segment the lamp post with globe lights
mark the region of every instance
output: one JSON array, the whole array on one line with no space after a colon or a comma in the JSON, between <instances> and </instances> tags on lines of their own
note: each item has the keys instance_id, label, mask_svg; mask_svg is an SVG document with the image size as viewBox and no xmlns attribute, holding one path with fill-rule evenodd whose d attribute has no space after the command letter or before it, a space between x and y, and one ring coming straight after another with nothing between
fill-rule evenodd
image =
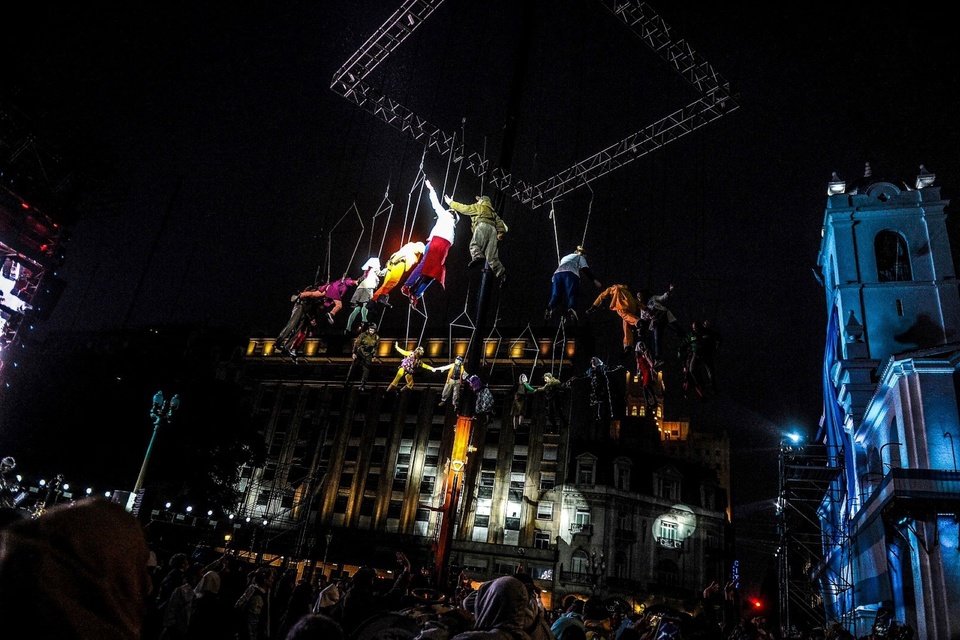
<instances>
[{"instance_id":1,"label":"lamp post with globe lights","mask_svg":"<svg viewBox=\"0 0 960 640\"><path fill-rule=\"evenodd\" d=\"M145 478L147 468L158 431L161 425L170 421L175 411L179 408L180 402L179 396L175 394L169 401L165 400L162 391L158 391L153 397L150 415L154 422L154 427L133 492L135 494L141 489Z\"/></svg>"}]
</instances>

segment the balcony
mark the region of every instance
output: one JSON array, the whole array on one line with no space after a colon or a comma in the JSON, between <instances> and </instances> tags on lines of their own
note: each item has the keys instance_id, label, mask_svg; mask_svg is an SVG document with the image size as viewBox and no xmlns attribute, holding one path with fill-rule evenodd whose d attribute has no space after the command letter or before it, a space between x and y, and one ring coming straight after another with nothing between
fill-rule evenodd
<instances>
[{"instance_id":1,"label":"balcony","mask_svg":"<svg viewBox=\"0 0 960 640\"><path fill-rule=\"evenodd\" d=\"M567 571L561 571L560 576L560 582L581 584L588 585L593 583L593 576L588 573L583 573Z\"/></svg>"},{"instance_id":2,"label":"balcony","mask_svg":"<svg viewBox=\"0 0 960 640\"><path fill-rule=\"evenodd\" d=\"M683 548L683 541L675 538L661 537L657 537L656 540L659 545L668 548L679 549Z\"/></svg>"},{"instance_id":3,"label":"balcony","mask_svg":"<svg viewBox=\"0 0 960 640\"><path fill-rule=\"evenodd\" d=\"M592 535L593 531L593 526L589 523L571 523L569 528L569 532L574 535L578 534L585 535Z\"/></svg>"}]
</instances>

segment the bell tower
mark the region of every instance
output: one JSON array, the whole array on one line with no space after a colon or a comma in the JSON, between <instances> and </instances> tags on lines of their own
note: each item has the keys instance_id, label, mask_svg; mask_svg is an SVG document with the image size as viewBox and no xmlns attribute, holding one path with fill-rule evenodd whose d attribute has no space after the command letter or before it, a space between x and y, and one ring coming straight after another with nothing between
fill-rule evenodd
<instances>
[{"instance_id":1,"label":"bell tower","mask_svg":"<svg viewBox=\"0 0 960 640\"><path fill-rule=\"evenodd\" d=\"M960 339L960 298L953 259L947 233L945 208L950 202L940 198L940 187L933 186L936 176L921 166L912 188L875 177L868 162L863 177L849 186L834 173L829 185L818 265L823 278L828 316L836 324L835 343L836 363L831 374L847 417L859 423L866 405L875 390L878 370L893 354L945 344Z\"/></svg>"}]
</instances>

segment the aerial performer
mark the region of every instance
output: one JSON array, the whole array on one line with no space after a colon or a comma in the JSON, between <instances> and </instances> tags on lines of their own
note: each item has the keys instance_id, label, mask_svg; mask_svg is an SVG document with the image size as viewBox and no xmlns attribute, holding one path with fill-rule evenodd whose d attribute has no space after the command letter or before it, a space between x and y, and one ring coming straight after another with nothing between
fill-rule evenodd
<instances>
[{"instance_id":1,"label":"aerial performer","mask_svg":"<svg viewBox=\"0 0 960 640\"><path fill-rule=\"evenodd\" d=\"M641 289L637 294L637 299L640 307L646 309L651 318L649 325L652 336L652 348L654 360L658 367L662 365L662 349L663 329L668 326L679 338L683 339L685 333L674 314L663 304L675 287L672 282L665 293L653 296L648 289Z\"/></svg>"},{"instance_id":2,"label":"aerial performer","mask_svg":"<svg viewBox=\"0 0 960 640\"><path fill-rule=\"evenodd\" d=\"M611 417L613 413L611 384L610 375L621 370L623 366L609 367L599 357L593 356L591 360L589 369L583 374L570 379L565 384L569 385L578 380L586 379L590 380L590 404L596 411L595 419L600 420Z\"/></svg>"},{"instance_id":3,"label":"aerial performer","mask_svg":"<svg viewBox=\"0 0 960 640\"><path fill-rule=\"evenodd\" d=\"M372 301L374 291L379 287L381 279L385 273L381 266L379 258L375 256L369 258L361 268L362 274L350 301L352 310L348 318L345 333L350 334L358 314L362 324L367 323L368 311L367 303Z\"/></svg>"},{"instance_id":4,"label":"aerial performer","mask_svg":"<svg viewBox=\"0 0 960 640\"><path fill-rule=\"evenodd\" d=\"M637 373L644 396L645 404L650 411L654 410L657 403L662 400L663 390L659 372L655 369L654 360L644 340L637 340L635 347L635 351L637 366Z\"/></svg>"},{"instance_id":5,"label":"aerial performer","mask_svg":"<svg viewBox=\"0 0 960 640\"><path fill-rule=\"evenodd\" d=\"M435 368L423 362L422 358L424 351L423 346L418 346L411 351L405 350L394 343L395 349L404 357L401 362L395 377L385 390L388 392L395 390L402 379L406 380L405 390L412 390L414 387L414 374L421 368L435 372Z\"/></svg>"},{"instance_id":6,"label":"aerial performer","mask_svg":"<svg viewBox=\"0 0 960 640\"><path fill-rule=\"evenodd\" d=\"M371 322L362 324L362 331L353 342L352 355L352 362L347 374L346 382L349 382L356 363L360 363L362 370L359 391L365 390L365 386L368 381L372 363L381 361L377 355L380 340L375 323Z\"/></svg>"},{"instance_id":7,"label":"aerial performer","mask_svg":"<svg viewBox=\"0 0 960 640\"><path fill-rule=\"evenodd\" d=\"M638 306L637 299L625 284L613 284L602 292L594 301L591 307L587 309L587 314L592 314L606 302L609 309L617 313L622 318L623 332L623 345L624 353L628 353L633 348L634 342L634 329L640 326L642 320L650 321L651 317L645 309Z\"/></svg>"},{"instance_id":8,"label":"aerial performer","mask_svg":"<svg viewBox=\"0 0 960 640\"><path fill-rule=\"evenodd\" d=\"M482 266L485 260L498 279L501 287L506 285L506 270L499 258L498 251L498 242L509 229L494 209L489 196L477 196L475 204L467 205L455 201L450 197L445 195L444 200L452 209L471 218L472 237L469 246L471 261L468 266L473 267Z\"/></svg>"},{"instance_id":9,"label":"aerial performer","mask_svg":"<svg viewBox=\"0 0 960 640\"><path fill-rule=\"evenodd\" d=\"M373 300L388 307L392 307L389 301L389 294L400 281L404 274L415 266L421 259L425 250L424 242L407 242L398 250L391 255L386 264L386 272L380 287L373 293Z\"/></svg>"},{"instance_id":10,"label":"aerial performer","mask_svg":"<svg viewBox=\"0 0 960 640\"><path fill-rule=\"evenodd\" d=\"M578 320L575 308L576 308L581 273L592 281L598 289L602 287L600 281L595 278L590 269L582 246L577 246L574 252L563 257L553 275L551 295L543 318L548 321L552 318L556 309L563 307L563 313L575 322Z\"/></svg>"},{"instance_id":11,"label":"aerial performer","mask_svg":"<svg viewBox=\"0 0 960 640\"><path fill-rule=\"evenodd\" d=\"M464 359L463 355L457 355L452 363L435 368L436 372L446 371L447 375L445 381L441 394L441 398L437 406L442 408L448 401L452 400L455 407L459 406L459 396L461 383L467 379L468 375L463 365Z\"/></svg>"},{"instance_id":12,"label":"aerial performer","mask_svg":"<svg viewBox=\"0 0 960 640\"><path fill-rule=\"evenodd\" d=\"M528 400L531 394L537 392L528 382L528 376L522 373L519 377L519 381L514 393L509 411L514 429L518 428L522 425L527 409Z\"/></svg>"},{"instance_id":13,"label":"aerial performer","mask_svg":"<svg viewBox=\"0 0 960 640\"><path fill-rule=\"evenodd\" d=\"M543 378L544 384L536 389L536 392L544 394L547 411L548 421L554 433L558 432L561 413L558 405L560 392L563 386L559 379L555 377L551 372L545 372Z\"/></svg>"},{"instance_id":14,"label":"aerial performer","mask_svg":"<svg viewBox=\"0 0 960 640\"><path fill-rule=\"evenodd\" d=\"M319 306L325 297L324 287L310 286L290 298L294 304L290 317L275 341L276 348L296 360L298 350L305 340L310 327L315 326Z\"/></svg>"},{"instance_id":15,"label":"aerial performer","mask_svg":"<svg viewBox=\"0 0 960 640\"><path fill-rule=\"evenodd\" d=\"M335 315L342 309L343 303L343 297L349 288L358 284L357 280L344 276L339 279L326 285L321 288L323 295L323 305L330 308L326 313L326 319L329 324L333 324Z\"/></svg>"},{"instance_id":16,"label":"aerial performer","mask_svg":"<svg viewBox=\"0 0 960 640\"><path fill-rule=\"evenodd\" d=\"M411 306L416 308L419 300L430 285L437 280L441 286L445 286L445 262L450 248L454 242L456 225L460 217L454 210L445 208L441 205L434 188L426 178L424 182L428 190L428 196L436 215L437 219L427 238L427 243L423 257L416 265L401 288L401 292L409 297Z\"/></svg>"}]
</instances>

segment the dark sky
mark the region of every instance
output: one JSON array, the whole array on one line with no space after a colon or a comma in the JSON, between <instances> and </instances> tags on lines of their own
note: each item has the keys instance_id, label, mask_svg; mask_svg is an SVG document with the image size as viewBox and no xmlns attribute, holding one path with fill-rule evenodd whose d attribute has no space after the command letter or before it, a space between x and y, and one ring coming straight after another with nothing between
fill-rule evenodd
<instances>
[{"instance_id":1,"label":"dark sky","mask_svg":"<svg viewBox=\"0 0 960 640\"><path fill-rule=\"evenodd\" d=\"M116 180L128 197L122 206L86 213L76 226L61 275L69 285L45 330L96 330L153 323L203 323L274 337L289 315L289 294L327 273L356 275L369 247L387 257L398 239L421 159L428 177L463 202L491 189L467 171L448 170L446 160L329 90L331 76L395 8L382 0L339 0L326 2L244 2L225 8L189 3L28 4L20 7L18 24L6 21L0 51L25 110L37 113L87 154L116 158ZM820 368L827 313L822 290L814 278L827 185L833 171L852 183L870 160L878 174L911 183L921 163L935 173L947 199L958 194L958 72L948 45L956 35L945 19L906 3L863 11L850 4L751 8L730 3L652 2L651 7L727 79L740 97L740 109L568 195L556 205L559 252L565 255L585 236L591 264L601 281L660 290L675 282L674 310L683 322L709 317L725 337L718 363L721 390L704 410L728 423L736 450L735 499L745 514L769 506L775 493L775 447L782 433L795 427L813 436L821 413ZM540 2L512 168L523 179L536 183L689 102L695 94L598 2ZM513 60L522 36L516 3L447 1L370 79L385 92L498 164ZM500 211L512 229L500 252L511 279L499 300L501 327L540 326L558 250L546 208L531 210L511 201ZM448 261L450 286L428 292L429 326L442 327L462 311L469 279L465 271L469 231L464 222ZM594 319L590 330L618 338L619 323L612 315ZM394 204L390 231L373 217L386 197ZM427 235L433 215L421 208L413 235ZM595 291L586 288L580 306L590 303ZM395 308L392 322L401 323L406 312Z\"/></svg>"}]
</instances>

